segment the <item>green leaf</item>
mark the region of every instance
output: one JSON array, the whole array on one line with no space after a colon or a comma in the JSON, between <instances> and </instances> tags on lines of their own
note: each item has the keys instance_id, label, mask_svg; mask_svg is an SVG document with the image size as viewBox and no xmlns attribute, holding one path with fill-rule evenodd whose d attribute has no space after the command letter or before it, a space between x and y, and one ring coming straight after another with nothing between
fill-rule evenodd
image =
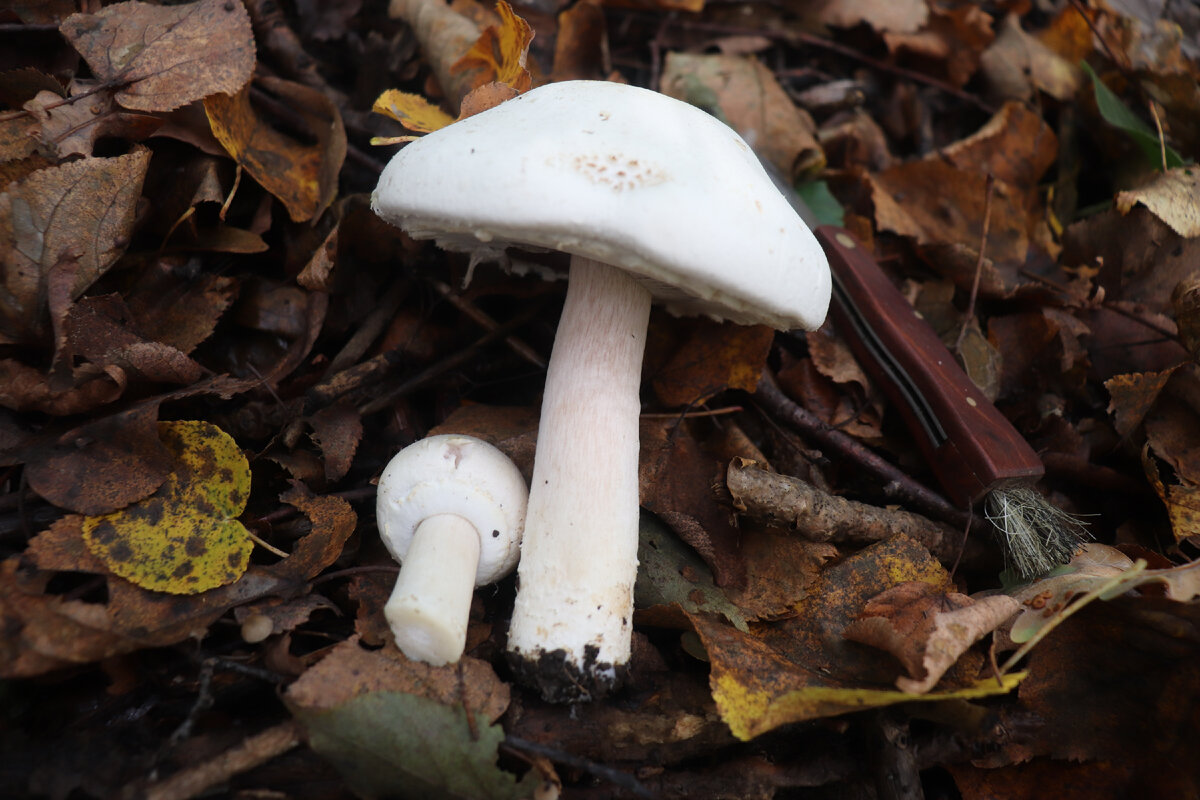
<instances>
[{"instance_id":1,"label":"green leaf","mask_svg":"<svg viewBox=\"0 0 1200 800\"><path fill-rule=\"evenodd\" d=\"M520 779L496 766L497 750L505 735L499 725L490 725L485 714L476 714L473 732L462 706L449 707L429 698L398 692L364 693L334 709L320 711L293 707L293 715L306 727L311 748L335 766L357 796L368 798L467 798L474 800L502 800L531 797L539 784L538 776L532 771Z\"/></svg>"},{"instance_id":2,"label":"green leaf","mask_svg":"<svg viewBox=\"0 0 1200 800\"><path fill-rule=\"evenodd\" d=\"M844 208L830 191L827 182L820 180L806 182L796 185L795 191L817 218L822 225L833 225L839 227L844 226Z\"/></svg>"},{"instance_id":3,"label":"green leaf","mask_svg":"<svg viewBox=\"0 0 1200 800\"><path fill-rule=\"evenodd\" d=\"M640 517L639 566L635 592L636 606L642 608L676 603L689 612L710 612L722 615L740 631L748 631L747 621L742 613L714 583L709 567L696 553L654 516L643 512Z\"/></svg>"},{"instance_id":4,"label":"green leaf","mask_svg":"<svg viewBox=\"0 0 1200 800\"><path fill-rule=\"evenodd\" d=\"M1090 65L1083 61L1080 65L1093 82L1095 100L1101 116L1110 124L1126 132L1141 151L1143 155L1152 166L1162 169L1164 159L1163 146L1156 131L1137 115L1101 81ZM1165 148L1166 168L1182 167L1185 163L1178 152L1168 145Z\"/></svg>"}]
</instances>

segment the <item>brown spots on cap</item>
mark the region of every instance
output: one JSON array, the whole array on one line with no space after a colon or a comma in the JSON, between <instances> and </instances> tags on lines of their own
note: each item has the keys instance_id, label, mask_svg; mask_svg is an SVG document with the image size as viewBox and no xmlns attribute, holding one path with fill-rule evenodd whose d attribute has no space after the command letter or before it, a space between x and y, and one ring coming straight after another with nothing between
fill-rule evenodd
<instances>
[{"instance_id":1,"label":"brown spots on cap","mask_svg":"<svg viewBox=\"0 0 1200 800\"><path fill-rule=\"evenodd\" d=\"M611 153L603 155L599 154L575 156L571 161L571 167L580 174L594 183L610 187L615 192L630 191L664 182L666 177L662 170L642 159L625 156L620 154Z\"/></svg>"}]
</instances>

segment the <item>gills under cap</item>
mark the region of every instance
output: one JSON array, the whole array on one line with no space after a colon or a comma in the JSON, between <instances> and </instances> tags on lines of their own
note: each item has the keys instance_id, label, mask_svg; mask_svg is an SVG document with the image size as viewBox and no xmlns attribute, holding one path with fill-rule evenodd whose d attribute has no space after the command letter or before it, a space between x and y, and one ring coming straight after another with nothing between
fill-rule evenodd
<instances>
[{"instance_id":1,"label":"gills under cap","mask_svg":"<svg viewBox=\"0 0 1200 800\"><path fill-rule=\"evenodd\" d=\"M507 246L543 248L589 257L629 271L674 313L707 315L745 324L768 324L778 329L817 328L824 318L830 297L830 270L818 243L768 177L750 147L731 128L693 106L649 90L602 81L569 81L545 85L479 114L457 122L403 148L385 168L371 202L377 214L417 238L435 238L443 248L499 257Z\"/></svg>"}]
</instances>

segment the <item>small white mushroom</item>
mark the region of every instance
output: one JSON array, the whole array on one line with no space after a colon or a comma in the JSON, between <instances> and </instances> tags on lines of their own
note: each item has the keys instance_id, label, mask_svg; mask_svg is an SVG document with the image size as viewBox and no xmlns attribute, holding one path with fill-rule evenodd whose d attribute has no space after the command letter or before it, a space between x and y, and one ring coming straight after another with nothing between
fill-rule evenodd
<instances>
[{"instance_id":1,"label":"small white mushroom","mask_svg":"<svg viewBox=\"0 0 1200 800\"><path fill-rule=\"evenodd\" d=\"M448 434L428 437L401 450L388 464L378 482L376 514L380 534L387 549L403 566L384 612L399 649L412 659L440 665L457 661L464 651L473 587L492 583L510 572L518 560L528 492L518 468L496 447L470 436Z\"/></svg>"},{"instance_id":2,"label":"small white mushroom","mask_svg":"<svg viewBox=\"0 0 1200 800\"><path fill-rule=\"evenodd\" d=\"M817 328L825 318L832 280L822 248L764 171L750 147L732 129L694 107L652 91L615 83L571 81L549 84L435 132L403 148L385 168L372 200L376 213L417 238L433 238L445 248L501 257L508 246L554 249L571 254L569 286L547 373L516 600L507 644L515 671L553 702L597 698L618 684L631 653L633 590L637 570L640 371L651 301L658 298L671 312L706 315L746 324L766 323L778 329Z\"/></svg>"}]
</instances>

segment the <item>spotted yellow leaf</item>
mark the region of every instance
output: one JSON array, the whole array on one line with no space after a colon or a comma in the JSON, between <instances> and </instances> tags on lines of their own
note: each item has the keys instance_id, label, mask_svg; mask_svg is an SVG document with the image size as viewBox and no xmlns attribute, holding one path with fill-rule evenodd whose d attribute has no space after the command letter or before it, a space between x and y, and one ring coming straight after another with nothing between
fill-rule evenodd
<instances>
[{"instance_id":1,"label":"spotted yellow leaf","mask_svg":"<svg viewBox=\"0 0 1200 800\"><path fill-rule=\"evenodd\" d=\"M118 575L146 589L176 594L196 594L237 580L246 570L253 542L237 517L245 509L251 477L247 460L231 437L215 425L199 421L159 422L159 436L172 457L172 471L159 489L146 499L109 514L84 518L82 534L90 550Z\"/></svg>"},{"instance_id":2,"label":"spotted yellow leaf","mask_svg":"<svg viewBox=\"0 0 1200 800\"><path fill-rule=\"evenodd\" d=\"M407 129L421 133L430 133L451 124L454 120L450 115L421 96L392 89L384 92L375 100L372 111L389 117L397 121Z\"/></svg>"}]
</instances>

